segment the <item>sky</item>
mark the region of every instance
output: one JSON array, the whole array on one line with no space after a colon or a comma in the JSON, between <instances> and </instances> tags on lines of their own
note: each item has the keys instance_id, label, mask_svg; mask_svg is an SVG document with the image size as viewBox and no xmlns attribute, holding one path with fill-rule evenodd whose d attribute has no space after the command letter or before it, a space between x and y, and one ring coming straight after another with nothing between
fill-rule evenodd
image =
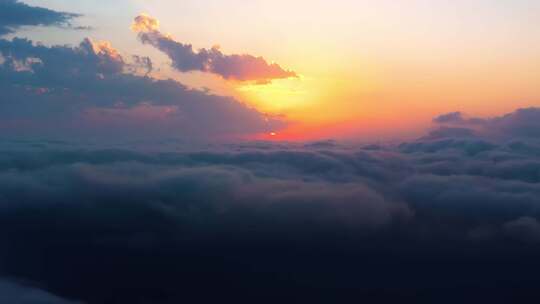
<instances>
[{"instance_id":1,"label":"sky","mask_svg":"<svg viewBox=\"0 0 540 304\"><path fill-rule=\"evenodd\" d=\"M264 113L283 116L288 122L288 127L274 132L283 140L295 140L325 138L385 139L417 136L430 122L431 117L444 112L461 111L478 116L495 116L519 108L540 105L540 93L537 87L540 77L537 55L540 50L538 15L540 3L533 1L376 1L262 1L170 1L166 0L98 2L93 1L31 0L29 4L83 14L74 22L93 27L88 31L68 31L56 28L27 28L16 34L49 44L77 44L85 37L108 41L125 56L134 54L150 56L158 69L151 74L155 77L173 78L191 87L209 89L219 95L232 96ZM170 59L154 48L141 44L130 28L133 18L143 12L160 21L161 30L178 41L191 44L196 49L219 45L224 53L257 55L295 72L299 77L276 80L265 85L234 81L195 71L183 72L171 69Z\"/></svg>"},{"instance_id":2,"label":"sky","mask_svg":"<svg viewBox=\"0 0 540 304\"><path fill-rule=\"evenodd\" d=\"M120 0L0 0L0 303L18 304L201 303L532 303L539 302L540 242L540 20L539 1L406 1Z\"/></svg>"}]
</instances>

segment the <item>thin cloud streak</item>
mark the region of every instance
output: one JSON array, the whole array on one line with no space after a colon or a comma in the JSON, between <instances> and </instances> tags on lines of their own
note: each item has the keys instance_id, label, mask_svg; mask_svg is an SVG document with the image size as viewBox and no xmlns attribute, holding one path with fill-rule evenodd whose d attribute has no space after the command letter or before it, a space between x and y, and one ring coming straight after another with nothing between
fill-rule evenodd
<instances>
[{"instance_id":1,"label":"thin cloud streak","mask_svg":"<svg viewBox=\"0 0 540 304\"><path fill-rule=\"evenodd\" d=\"M0 36L11 33L13 33L22 26L66 26L71 27L70 22L73 19L82 15L64 12L59 12L44 8L31 6L17 0L0 0ZM85 27L72 27L74 29L89 29Z\"/></svg>"}]
</instances>

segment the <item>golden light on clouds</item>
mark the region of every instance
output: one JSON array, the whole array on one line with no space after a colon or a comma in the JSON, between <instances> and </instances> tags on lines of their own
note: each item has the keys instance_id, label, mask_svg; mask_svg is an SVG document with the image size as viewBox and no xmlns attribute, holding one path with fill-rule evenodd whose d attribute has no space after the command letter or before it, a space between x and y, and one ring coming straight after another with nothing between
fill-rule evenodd
<instances>
[{"instance_id":1,"label":"golden light on clouds","mask_svg":"<svg viewBox=\"0 0 540 304\"><path fill-rule=\"evenodd\" d=\"M155 31L159 30L160 26L160 23L158 19L152 17L145 13L142 13L138 16L137 16L131 26L131 30L135 31L136 32L146 32Z\"/></svg>"},{"instance_id":2,"label":"golden light on clouds","mask_svg":"<svg viewBox=\"0 0 540 304\"><path fill-rule=\"evenodd\" d=\"M264 57L270 66L274 61L303 75L301 77L257 82L254 78L232 77L208 73L178 73L178 78L191 87L208 88L212 93L232 96L266 114L282 116L295 123L294 133L299 135L331 131L339 135L367 129L395 131L397 124L400 129L417 130L420 124L428 123L434 115L450 111L460 110L477 115L493 115L514 109L538 104L538 65L531 65L539 49L533 34L522 30L527 27L511 18L494 23L478 23L483 18L495 18L499 15L488 16L489 9L473 15L467 20L453 16L435 20L422 9L429 8L446 12L449 4L424 2L405 6L393 1L374 4L360 1L343 1L340 6L325 2L309 3L313 10L307 15L304 10L309 1L300 0L293 3L276 1L259 1L235 6L217 2L203 10L203 1L174 2L177 10L162 10L162 6L146 2L137 10L149 12L161 20L162 27L173 32L180 42L192 44L195 54L200 48L217 43L223 46L223 54L251 54ZM159 21L144 14L136 18L132 28L137 31L157 31L160 27ZM469 2L452 7L463 7L460 16L469 16ZM176 12L180 9L192 12L182 19L178 18ZM278 138L294 131L279 131ZM534 45L525 47L519 41L528 41ZM163 60L157 64L170 65L170 60ZM407 23L397 22L406 16ZM250 14L255 8L257 15Z\"/></svg>"}]
</instances>

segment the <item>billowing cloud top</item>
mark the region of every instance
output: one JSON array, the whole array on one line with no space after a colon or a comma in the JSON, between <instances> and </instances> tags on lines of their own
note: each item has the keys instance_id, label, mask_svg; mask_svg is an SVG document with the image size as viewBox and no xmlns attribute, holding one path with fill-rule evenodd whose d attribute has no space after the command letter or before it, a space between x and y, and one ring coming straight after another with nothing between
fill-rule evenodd
<instances>
[{"instance_id":1,"label":"billowing cloud top","mask_svg":"<svg viewBox=\"0 0 540 304\"><path fill-rule=\"evenodd\" d=\"M150 16L146 14L140 14L139 16L135 17L134 22L131 27L132 30L136 32L148 32L159 31L160 26L160 22L157 19Z\"/></svg>"},{"instance_id":2,"label":"billowing cloud top","mask_svg":"<svg viewBox=\"0 0 540 304\"><path fill-rule=\"evenodd\" d=\"M463 132L446 132L398 145L346 145L331 141L306 144L276 143L251 143L205 146L186 145L178 141L140 142L136 144L92 145L53 141L0 141L0 249L0 276L20 278L24 282L33 282L59 297L82 300L86 304L117 303L144 303L217 302L225 297L243 299L238 303L260 303L261 294L265 295L266 303L281 303L280 299L300 296L309 303L372 302L375 296L377 303L440 303L441 291L452 300L447 303L469 303L471 294L481 296L479 303L522 303L512 298L537 296L540 246L540 139L529 137L511 142ZM540 119L540 111L529 109L511 113L513 127L522 125L532 118ZM502 293L505 301L497 301Z\"/></svg>"},{"instance_id":3,"label":"billowing cloud top","mask_svg":"<svg viewBox=\"0 0 540 304\"><path fill-rule=\"evenodd\" d=\"M59 12L44 8L30 6L26 4L22 3L17 0L0 0L0 35L1 35L13 32L19 27L29 25L63 25L68 24L69 20L80 15L71 13Z\"/></svg>"},{"instance_id":4,"label":"billowing cloud top","mask_svg":"<svg viewBox=\"0 0 540 304\"><path fill-rule=\"evenodd\" d=\"M525 137L540 138L540 108L523 108L511 113L498 117L488 118L468 117L460 112L455 112L442 115L435 118L434 122L439 125L455 128L465 128L479 133L486 136L508 139Z\"/></svg>"},{"instance_id":5,"label":"billowing cloud top","mask_svg":"<svg viewBox=\"0 0 540 304\"><path fill-rule=\"evenodd\" d=\"M87 38L77 46L46 46L16 37L11 40L0 39L0 88L2 95L0 102L0 135L15 136L23 135L62 138L77 136L107 137L111 139L126 136L130 138L167 137L201 139L245 136L249 134L265 133L282 128L285 124L282 119L268 116L230 97L217 96L205 91L190 89L178 82L171 80L159 80L148 76L154 66L150 58L134 55L128 60L108 42L95 42ZM68 24L68 20L78 15L53 11L48 9L30 6L14 0L0 0L0 34L11 32L22 25L45 25ZM159 36L157 20L140 17L133 29L149 35ZM217 51L212 53L215 70L221 69L237 57L226 59ZM267 70L262 78L269 77L268 71L273 67L262 60ZM247 57L255 63L262 59ZM240 65L245 68L243 59Z\"/></svg>"},{"instance_id":6,"label":"billowing cloud top","mask_svg":"<svg viewBox=\"0 0 540 304\"><path fill-rule=\"evenodd\" d=\"M144 14L141 14L135 18L132 29L139 34L139 39L145 44L150 44L168 55L172 62L173 67L182 72L199 71L217 74L226 79L231 79L241 81L248 81L267 82L276 79L282 79L286 78L297 77L295 72L283 69L281 66L275 63L269 63L263 58L246 54L238 55L225 55L216 47L194 51L192 45L175 41L172 37L165 35L159 31L159 20Z\"/></svg>"},{"instance_id":7,"label":"billowing cloud top","mask_svg":"<svg viewBox=\"0 0 540 304\"><path fill-rule=\"evenodd\" d=\"M13 135L29 134L59 138L85 135L113 137L179 137L201 138L243 135L268 132L285 126L281 119L272 118L232 98L213 95L207 92L191 89L173 80L158 80L131 72L142 65L146 73L153 66L149 58L136 56L133 63L129 63L109 42L96 42L86 39L77 47L37 45L26 39L16 38L11 41L0 39L0 88L3 94L0 100L0 134Z\"/></svg>"}]
</instances>

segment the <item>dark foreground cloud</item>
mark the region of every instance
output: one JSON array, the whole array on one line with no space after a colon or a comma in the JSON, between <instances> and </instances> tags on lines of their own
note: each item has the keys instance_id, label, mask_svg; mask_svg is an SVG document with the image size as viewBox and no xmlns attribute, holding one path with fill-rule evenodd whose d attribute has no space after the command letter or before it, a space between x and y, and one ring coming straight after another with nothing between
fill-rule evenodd
<instances>
[{"instance_id":1,"label":"dark foreground cloud","mask_svg":"<svg viewBox=\"0 0 540 304\"><path fill-rule=\"evenodd\" d=\"M267 82L276 79L280 79L297 77L296 73L284 69L275 63L269 63L263 58L246 54L238 55L225 55L216 47L194 51L192 45L175 41L169 36L165 35L159 31L159 20L146 15L139 15L135 19L132 29L137 33L142 43L151 45L168 55L172 62L173 67L179 71L184 72L198 71L212 73L219 75L225 79L230 79L242 81L248 81Z\"/></svg>"},{"instance_id":2,"label":"dark foreground cloud","mask_svg":"<svg viewBox=\"0 0 540 304\"><path fill-rule=\"evenodd\" d=\"M0 303L19 304L75 304L80 303L60 298L38 288L25 286L13 282L7 281L0 281Z\"/></svg>"},{"instance_id":3,"label":"dark foreground cloud","mask_svg":"<svg viewBox=\"0 0 540 304\"><path fill-rule=\"evenodd\" d=\"M0 40L0 88L2 92L0 103L0 134L16 136L26 135L56 137L82 136L129 137L185 137L202 138L226 136L237 136L273 131L284 126L283 121L263 114L232 98L213 95L207 92L191 89L173 80L158 80L146 76L153 69L150 58L136 56L129 62L107 42L96 42L86 39L78 46L44 46L25 39L15 38L11 40Z\"/></svg>"},{"instance_id":4,"label":"dark foreground cloud","mask_svg":"<svg viewBox=\"0 0 540 304\"><path fill-rule=\"evenodd\" d=\"M24 26L40 26L63 25L69 25L69 21L74 18L80 16L72 13L59 12L44 8L30 6L17 0L0 0L0 36L6 34L14 32L18 28Z\"/></svg>"},{"instance_id":5,"label":"dark foreground cloud","mask_svg":"<svg viewBox=\"0 0 540 304\"><path fill-rule=\"evenodd\" d=\"M0 275L45 289L53 294L87 303L172 303L232 299L238 302L265 303L304 301L316 303L364 302L393 303L400 301L419 303L515 303L537 299L540 244L540 156L538 139L527 137L512 141L471 134L444 132L399 145L354 146L331 141L302 144L246 143L196 148L176 141L156 143L118 144L110 147L55 141L2 141L0 155Z\"/></svg>"}]
</instances>

